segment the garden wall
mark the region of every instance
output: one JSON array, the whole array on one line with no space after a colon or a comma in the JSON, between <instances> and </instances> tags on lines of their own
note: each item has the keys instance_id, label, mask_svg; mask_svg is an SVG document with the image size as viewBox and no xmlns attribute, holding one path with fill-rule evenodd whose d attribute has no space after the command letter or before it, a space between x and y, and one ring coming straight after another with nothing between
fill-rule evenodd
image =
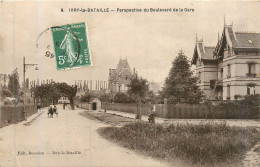
<instances>
[{"instance_id":1,"label":"garden wall","mask_svg":"<svg viewBox=\"0 0 260 167\"><path fill-rule=\"evenodd\" d=\"M234 103L222 103L217 105L210 105L202 104L198 105L182 104L155 104L155 111L156 109L155 116L162 118L183 119L259 119L260 115L260 108L257 106L249 106L248 104ZM154 105L148 104L141 104L139 105L131 103L110 103L106 105L107 110L122 111L120 112L134 113L136 114L138 109L140 109L142 115L149 115L149 109ZM105 109L105 103L102 104L102 109Z\"/></svg>"},{"instance_id":2,"label":"garden wall","mask_svg":"<svg viewBox=\"0 0 260 167\"><path fill-rule=\"evenodd\" d=\"M14 124L23 121L25 119L24 112L24 106L22 105L2 105L0 108L0 128L5 126L9 124ZM35 105L27 104L29 105L25 105L25 113L27 118L37 112L37 108L36 105Z\"/></svg>"}]
</instances>

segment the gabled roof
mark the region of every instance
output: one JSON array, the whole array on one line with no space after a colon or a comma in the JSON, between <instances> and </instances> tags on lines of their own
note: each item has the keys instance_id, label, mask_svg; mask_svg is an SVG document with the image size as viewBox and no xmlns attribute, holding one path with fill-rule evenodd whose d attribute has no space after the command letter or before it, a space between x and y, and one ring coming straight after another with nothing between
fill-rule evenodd
<instances>
[{"instance_id":1,"label":"gabled roof","mask_svg":"<svg viewBox=\"0 0 260 167\"><path fill-rule=\"evenodd\" d=\"M213 60L213 53L215 49L215 47L207 46L205 46L204 49L205 52L202 58L203 59L209 60Z\"/></svg>"},{"instance_id":2,"label":"gabled roof","mask_svg":"<svg viewBox=\"0 0 260 167\"><path fill-rule=\"evenodd\" d=\"M127 59L125 59L125 60L120 58L118 65L117 63L117 68L116 69L117 73L119 73L124 69L126 69L130 71L131 72L130 66L129 65Z\"/></svg>"},{"instance_id":3,"label":"gabled roof","mask_svg":"<svg viewBox=\"0 0 260 167\"><path fill-rule=\"evenodd\" d=\"M226 25L223 30L221 38L218 43L215 50L216 56L220 56L220 53L222 53L227 42L230 45L234 50L243 48L244 49L260 49L260 33L244 32L235 32L233 31L233 27L229 25Z\"/></svg>"},{"instance_id":4,"label":"gabled roof","mask_svg":"<svg viewBox=\"0 0 260 167\"><path fill-rule=\"evenodd\" d=\"M202 60L202 61L207 60L214 60L213 57L213 53L215 49L215 47L205 46L204 47L203 42L201 39L200 41L196 41L196 43L193 55L192 64L194 64L195 65L198 58Z\"/></svg>"}]
</instances>

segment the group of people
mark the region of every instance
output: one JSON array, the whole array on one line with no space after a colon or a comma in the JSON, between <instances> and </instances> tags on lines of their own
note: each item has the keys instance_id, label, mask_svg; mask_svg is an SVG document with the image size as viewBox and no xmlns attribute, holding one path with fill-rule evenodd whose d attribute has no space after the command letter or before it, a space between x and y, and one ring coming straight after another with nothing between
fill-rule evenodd
<instances>
[{"instance_id":1,"label":"group of people","mask_svg":"<svg viewBox=\"0 0 260 167\"><path fill-rule=\"evenodd\" d=\"M63 109L65 110L67 106L67 103L63 103ZM69 109L70 109L69 105L68 108Z\"/></svg>"},{"instance_id":2,"label":"group of people","mask_svg":"<svg viewBox=\"0 0 260 167\"><path fill-rule=\"evenodd\" d=\"M57 118L58 116L58 111L56 106L54 105L55 106L51 105L50 106L48 109L48 116L49 118L53 118L53 114L56 114Z\"/></svg>"}]
</instances>

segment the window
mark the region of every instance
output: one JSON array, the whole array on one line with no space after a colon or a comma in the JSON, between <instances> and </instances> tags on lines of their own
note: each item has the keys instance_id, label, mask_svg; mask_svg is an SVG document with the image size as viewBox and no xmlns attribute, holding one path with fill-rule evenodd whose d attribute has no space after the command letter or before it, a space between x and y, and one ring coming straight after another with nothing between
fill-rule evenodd
<instances>
[{"instance_id":1,"label":"window","mask_svg":"<svg viewBox=\"0 0 260 167\"><path fill-rule=\"evenodd\" d=\"M231 56L231 50L229 46L228 46L227 50L228 54L228 56Z\"/></svg>"},{"instance_id":2,"label":"window","mask_svg":"<svg viewBox=\"0 0 260 167\"><path fill-rule=\"evenodd\" d=\"M227 100L231 99L230 98L230 85L227 85Z\"/></svg>"},{"instance_id":3,"label":"window","mask_svg":"<svg viewBox=\"0 0 260 167\"><path fill-rule=\"evenodd\" d=\"M121 84L119 84L118 87L118 92L121 92Z\"/></svg>"},{"instance_id":4,"label":"window","mask_svg":"<svg viewBox=\"0 0 260 167\"><path fill-rule=\"evenodd\" d=\"M224 78L223 77L223 68L221 68L220 71L220 79Z\"/></svg>"},{"instance_id":5,"label":"window","mask_svg":"<svg viewBox=\"0 0 260 167\"><path fill-rule=\"evenodd\" d=\"M231 76L231 66L232 65L228 64L227 69L227 78L230 78Z\"/></svg>"},{"instance_id":6,"label":"window","mask_svg":"<svg viewBox=\"0 0 260 167\"><path fill-rule=\"evenodd\" d=\"M255 94L255 86L253 85L248 85L247 88L247 95L250 95Z\"/></svg>"},{"instance_id":7,"label":"window","mask_svg":"<svg viewBox=\"0 0 260 167\"><path fill-rule=\"evenodd\" d=\"M198 75L198 83L201 83L201 72L199 72Z\"/></svg>"},{"instance_id":8,"label":"window","mask_svg":"<svg viewBox=\"0 0 260 167\"><path fill-rule=\"evenodd\" d=\"M255 70L255 64L253 63L248 63L248 70L247 77L256 77Z\"/></svg>"}]
</instances>

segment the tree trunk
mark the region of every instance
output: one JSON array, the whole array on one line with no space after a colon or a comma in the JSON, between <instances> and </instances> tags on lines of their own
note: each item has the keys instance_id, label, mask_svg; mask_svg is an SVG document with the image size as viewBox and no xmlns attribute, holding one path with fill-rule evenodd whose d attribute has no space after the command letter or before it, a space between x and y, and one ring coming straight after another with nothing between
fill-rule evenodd
<instances>
[{"instance_id":1,"label":"tree trunk","mask_svg":"<svg viewBox=\"0 0 260 167\"><path fill-rule=\"evenodd\" d=\"M75 109L74 104L74 99L70 99L70 105L72 110L74 110Z\"/></svg>"},{"instance_id":2,"label":"tree trunk","mask_svg":"<svg viewBox=\"0 0 260 167\"><path fill-rule=\"evenodd\" d=\"M141 121L141 100L139 96L137 104L137 112L136 119L140 119Z\"/></svg>"}]
</instances>

